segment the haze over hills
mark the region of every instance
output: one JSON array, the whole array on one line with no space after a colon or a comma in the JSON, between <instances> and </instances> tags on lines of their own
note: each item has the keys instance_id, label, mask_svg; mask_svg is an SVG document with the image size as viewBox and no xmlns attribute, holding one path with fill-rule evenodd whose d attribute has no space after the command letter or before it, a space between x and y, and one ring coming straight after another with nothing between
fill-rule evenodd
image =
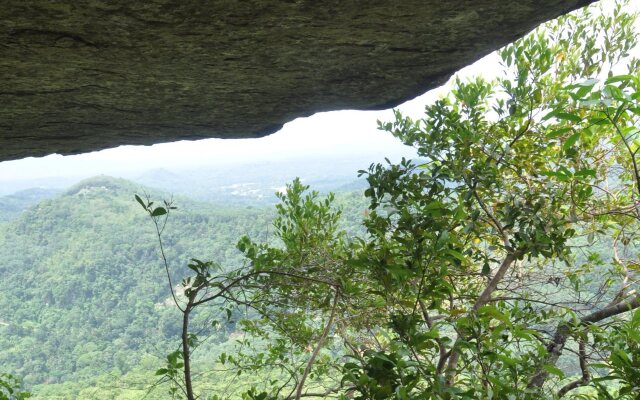
<instances>
[{"instance_id":1,"label":"haze over hills","mask_svg":"<svg viewBox=\"0 0 640 400\"><path fill-rule=\"evenodd\" d=\"M276 202L275 192L283 190L286 184L298 176L305 183L320 191L340 191L364 188L364 180L357 177L357 169L365 169L370 165L363 160L354 160L336 159L328 162L324 160L292 161L275 163L271 162L258 162L244 165L240 168L233 166L177 170L155 169L131 179L142 184L163 189L173 193L187 195L192 198L207 201L249 204L272 204Z\"/></svg>"},{"instance_id":2,"label":"haze over hills","mask_svg":"<svg viewBox=\"0 0 640 400\"><path fill-rule=\"evenodd\" d=\"M316 159L293 159L278 161L259 161L225 165L213 165L189 168L162 167L121 172L106 170L106 174L127 179L140 184L161 189L174 194L181 194L199 200L219 202L238 202L244 204L273 204L276 200L274 193L282 188L296 177L320 191L341 191L364 187L363 180L358 179L356 171L367 168L372 162L380 162L384 159L360 156L351 158ZM3 180L0 185L0 196L7 196L23 190L36 188L55 193L89 177L83 175L46 178Z\"/></svg>"}]
</instances>

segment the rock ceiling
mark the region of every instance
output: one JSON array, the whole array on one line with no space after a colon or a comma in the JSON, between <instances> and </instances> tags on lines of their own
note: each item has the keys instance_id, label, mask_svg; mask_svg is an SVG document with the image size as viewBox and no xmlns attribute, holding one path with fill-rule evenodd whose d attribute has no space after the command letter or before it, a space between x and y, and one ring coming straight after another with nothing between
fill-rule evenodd
<instances>
[{"instance_id":1,"label":"rock ceiling","mask_svg":"<svg viewBox=\"0 0 640 400\"><path fill-rule=\"evenodd\" d=\"M143 1L73 0L4 0L0 8L0 161L55 153L72 154L128 144L150 144L185 139L259 137L278 130L285 122L320 111L343 109L379 109L394 106L444 82L455 71L531 30L538 24L591 2L587 0L388 0L147 0Z\"/></svg>"}]
</instances>

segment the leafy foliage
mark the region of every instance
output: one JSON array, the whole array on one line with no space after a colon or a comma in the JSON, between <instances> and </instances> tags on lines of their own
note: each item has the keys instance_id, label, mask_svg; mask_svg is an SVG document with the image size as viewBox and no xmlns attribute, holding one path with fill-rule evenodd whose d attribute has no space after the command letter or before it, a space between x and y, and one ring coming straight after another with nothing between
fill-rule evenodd
<instances>
[{"instance_id":1,"label":"leafy foliage","mask_svg":"<svg viewBox=\"0 0 640 400\"><path fill-rule=\"evenodd\" d=\"M16 378L10 374L4 373L0 373L0 400L22 400L31 397L30 393L26 392L21 389L21 382Z\"/></svg>"},{"instance_id":2,"label":"leafy foliage","mask_svg":"<svg viewBox=\"0 0 640 400\"><path fill-rule=\"evenodd\" d=\"M154 373L168 362L166 355L175 351L174 340L181 332L180 313L173 307L153 233L140 213L140 206L132 197L135 192L145 191L158 198L167 195L121 179L97 177L84 181L53 198L34 205L0 228L0 291L0 371L22 377L33 398L52 399L90 398L95 399L163 399L167 397L165 386ZM182 197L174 200L181 210L173 215L163 234L168 262L177 268L170 270L173 282L179 284L182 277L194 272L188 266L191 257L198 254L204 259L215 259L231 270L243 266L243 254L234 248L238 238L246 234L259 239L271 237L274 211L270 208L198 203ZM239 377L233 366L219 362L222 354L236 355L236 341L243 337L238 323L247 313L238 309L229 319L225 309L212 313L207 307L202 314L194 316L192 324L201 340L194 354L199 379L195 385L202 394L234 392L234 385L245 389L260 381L262 374L252 370ZM335 201L346 211L340 222L342 228L355 233L366 203L360 193L341 194ZM228 370L213 376L200 374L212 369Z\"/></svg>"},{"instance_id":3,"label":"leafy foliage","mask_svg":"<svg viewBox=\"0 0 640 400\"><path fill-rule=\"evenodd\" d=\"M254 231L237 241L238 258L211 257L219 262L173 256L171 250L187 244L167 231L175 209L172 202L157 203L135 196L153 222L169 291L164 297L155 285L153 302L161 301L174 328L163 338L180 337L179 347L166 349L166 363L155 370L161 382L170 382L171 397L222 399L228 397L265 400L323 397L366 399L476 399L637 398L639 313L637 241L640 191L640 169L636 155L640 150L639 62L628 54L637 45L633 18L621 3L611 10L593 15L590 8L559 19L500 51L504 71L495 79L456 80L451 94L425 107L425 118L414 120L396 112L395 120L378 126L417 150L421 160L372 165L361 173L370 185L364 193L370 203L363 222L366 233L343 221L334 195L323 197L295 179L279 197L271 236ZM123 276L129 286L115 294L137 319L142 308L131 308L147 295L137 291L143 278ZM206 389L207 380L223 381L233 375L244 380L236 387L214 393ZM221 342L234 336L238 347L230 351L206 352L206 344L215 335ZM14 277L18 298L10 306L42 294ZM203 232L188 223L184 237L194 241ZM56 304L75 306L72 298L51 294ZM88 209L87 225L95 224L95 202ZM90 196L91 192L80 186L67 195ZM126 207L112 198L98 207ZM41 219L61 211L55 207L44 208ZM151 237L135 231L136 244ZM86 247L102 241L88 234ZM26 234L17 223L10 235ZM152 314L148 322L155 328L159 322ZM72 285L67 296L75 294L79 285ZM106 191L119 189L106 181Z\"/></svg>"},{"instance_id":4,"label":"leafy foliage","mask_svg":"<svg viewBox=\"0 0 640 400\"><path fill-rule=\"evenodd\" d=\"M364 222L368 234L351 238L336 230L338 214L331 211L331 197L321 202L296 180L281 198L275 225L278 244L257 244L245 238L239 244L249 266L248 300L260 316L259 323L246 321L246 331L264 339L281 338L290 350L311 345L305 368L285 370L289 378L264 385L267 390L246 392L245 397L278 398L286 386L293 386L286 398L301 399L306 378L329 333L345 347L327 359L327 379L342 376L338 385L324 392L363 399L530 399L563 397L573 392L584 398L611 395L601 381L615 380L618 398L632 395L637 387L634 319L625 323L626 314L640 306L636 291L636 259L633 255L639 217L640 175L636 157L639 149L638 62L627 54L636 44L633 19L619 4L612 11L592 15L589 8L552 23L500 51L505 73L492 80L457 80L450 95L425 108L425 118L416 121L397 112L395 120L379 126L417 150L422 162L403 161L398 164L374 165L360 173L367 177L371 210ZM574 361L560 358L572 347L577 349ZM598 242L610 247L599 253L587 248ZM622 64L629 70L618 75L611 72ZM239 305L247 300L233 297L228 300ZM315 318L325 321L313 331ZM340 357L349 358L339 369Z\"/></svg>"},{"instance_id":5,"label":"leafy foliage","mask_svg":"<svg viewBox=\"0 0 640 400\"><path fill-rule=\"evenodd\" d=\"M615 331L623 322L612 317L636 308L634 258L622 260L619 253L630 254L639 217L635 210L640 188L636 161L638 112L638 60L628 58L628 51L637 44L632 30L633 18L618 5L610 14L591 15L589 9L561 19L500 51L505 73L494 80L457 81L450 95L425 108L425 118L415 121L396 112L396 120L379 126L415 148L424 162L372 166L365 174L371 186L367 191L373 211L365 224L371 237L365 253L390 306L389 325L393 332L389 345L383 347L387 360L404 360L408 374L419 376L404 384L386 382L387 398L553 398L590 384L599 361L611 362L622 387L617 396L631 392L638 379L621 369L627 359L612 352L610 361L602 355L608 339L591 331ZM568 371L556 365L570 337L577 343L581 377L576 381L565 381ZM602 255L590 253L585 263L577 264L582 234L590 245L597 240L614 241L611 249ZM590 277L589 270L598 267L598 274L610 276L591 296L583 296ZM623 62L629 70L621 75L605 74ZM381 384L380 378L359 391L364 395ZM362 362L358 384L369 367ZM632 347L619 352L633 355Z\"/></svg>"}]
</instances>

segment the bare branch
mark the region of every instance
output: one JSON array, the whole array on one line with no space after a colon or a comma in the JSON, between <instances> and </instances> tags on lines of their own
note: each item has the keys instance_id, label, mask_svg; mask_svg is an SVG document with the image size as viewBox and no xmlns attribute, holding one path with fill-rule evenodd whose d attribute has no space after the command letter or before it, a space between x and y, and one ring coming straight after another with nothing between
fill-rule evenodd
<instances>
[{"instance_id":1,"label":"bare branch","mask_svg":"<svg viewBox=\"0 0 640 400\"><path fill-rule=\"evenodd\" d=\"M591 378L587 361L586 348L586 342L585 337L580 337L579 342L579 361L582 374L581 378L570 383L561 388L558 393L558 397L562 397L570 391L585 385L589 383Z\"/></svg>"},{"instance_id":2,"label":"bare branch","mask_svg":"<svg viewBox=\"0 0 640 400\"><path fill-rule=\"evenodd\" d=\"M334 320L336 313L340 292L336 287L331 313L328 320L324 330L316 345L316 346L308 362L301 378L298 384L295 395L295 400L299 400L302 396L302 392L306 379L311 371L311 369L319 352L324 344L333 325Z\"/></svg>"}]
</instances>

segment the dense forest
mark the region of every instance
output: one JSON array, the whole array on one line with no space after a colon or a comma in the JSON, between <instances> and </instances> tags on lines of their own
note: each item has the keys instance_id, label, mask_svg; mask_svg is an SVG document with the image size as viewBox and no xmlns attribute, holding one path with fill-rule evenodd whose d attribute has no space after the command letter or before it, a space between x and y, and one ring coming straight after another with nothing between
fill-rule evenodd
<instances>
[{"instance_id":1,"label":"dense forest","mask_svg":"<svg viewBox=\"0 0 640 400\"><path fill-rule=\"evenodd\" d=\"M159 386L155 372L163 366L165 356L174 349L180 328L179 315L170 300L159 257L157 240L150 225L133 196L137 193L148 193L158 198L171 198L170 194L122 179L100 176L80 182L64 191L36 189L23 191L0 198L5 223L0 225L1 292L0 301L0 371L19 376L34 398L51 399L166 399L166 383ZM185 274L189 257L218 260L231 269L243 263L235 242L244 235L268 240L275 212L272 207L205 203L183 197L173 200L180 210L172 216L164 238L175 281ZM198 359L203 366L212 369L223 369L218 361L221 354L233 354L238 348L239 332L233 319L209 334L207 345L199 349ZM352 234L363 233L361 220L367 213L367 203L359 191L340 193L336 205L343 210L341 227ZM219 373L209 378L204 393L235 392L235 386L243 387L247 381L233 373ZM606 244L598 243L599 253L606 254ZM565 365L575 372L576 364L568 360Z\"/></svg>"},{"instance_id":2,"label":"dense forest","mask_svg":"<svg viewBox=\"0 0 640 400\"><path fill-rule=\"evenodd\" d=\"M82 182L59 196L35 205L2 228L0 249L2 264L2 343L1 364L23 377L27 385L53 384L94 379L103 374L124 375L146 358L154 360L166 351L167 340L174 336L178 329L171 307L162 306L167 294L158 263L156 244L132 197L141 187L126 181L102 177ZM268 213L244 209L204 207L199 210L177 215L169 236L176 265L180 265L186 256L198 254L234 262L234 241L243 233L264 234L269 223ZM82 386L91 387L86 381Z\"/></svg>"},{"instance_id":3,"label":"dense forest","mask_svg":"<svg viewBox=\"0 0 640 400\"><path fill-rule=\"evenodd\" d=\"M363 165L354 187L366 182L364 191L322 194L298 178L277 191L275 207L202 203L109 177L95 177L59 193L22 194L0 203L9 211L0 228L0 270L3 276L0 301L0 393L24 399L18 378L39 398L158 398L271 400L325 398L369 400L452 399L637 399L640 383L640 315L638 240L640 216L640 60L637 55L636 15L627 12L629 3L622 1L609 8L586 8L547 24L499 51L501 74L494 78L454 79L450 93L426 107L423 119L413 119L396 110L393 121L380 121L378 127L417 151L419 159Z\"/></svg>"},{"instance_id":4,"label":"dense forest","mask_svg":"<svg viewBox=\"0 0 640 400\"><path fill-rule=\"evenodd\" d=\"M169 295L160 264L157 241L148 222L133 197L135 193L151 193L157 197L170 198L169 194L121 179L100 176L83 181L61 193L34 190L0 198L4 217L8 221L0 226L0 292L0 366L0 371L20 376L36 398L50 399L59 398L141 398L156 381L154 374L173 345L180 329L178 314L167 299ZM262 239L268 237L274 213L271 207L257 207L197 202L186 198L176 198L174 203L180 207L167 228L165 239L171 264L177 266L173 273L176 278L184 274L189 257L216 259L229 268L237 267L242 258L234 245L243 234ZM356 222L366 207L362 195L345 193L340 199L353 216L349 229L358 229ZM232 350L233 342L225 343L234 326L231 322L211 340L207 353L214 359L223 349ZM165 398L165 391L156 390L146 398ZM38 202L32 200L41 196L51 198Z\"/></svg>"}]
</instances>

